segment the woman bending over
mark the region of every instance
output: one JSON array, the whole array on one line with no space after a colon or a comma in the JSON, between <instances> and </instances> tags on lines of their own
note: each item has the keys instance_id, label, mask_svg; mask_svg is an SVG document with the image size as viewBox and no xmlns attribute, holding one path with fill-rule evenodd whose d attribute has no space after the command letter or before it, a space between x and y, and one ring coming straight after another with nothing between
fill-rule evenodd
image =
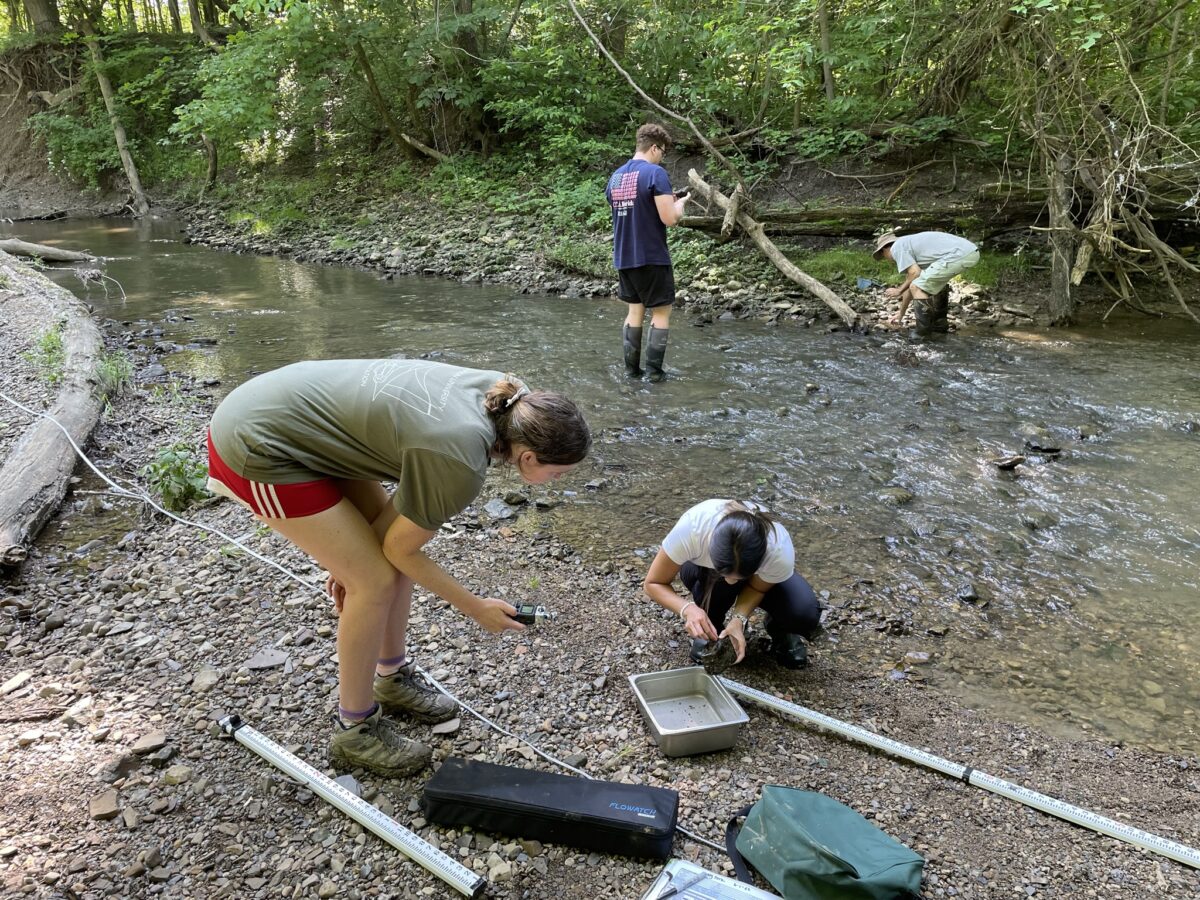
<instances>
[{"instance_id":1,"label":"woman bending over","mask_svg":"<svg viewBox=\"0 0 1200 900\"><path fill-rule=\"evenodd\" d=\"M429 763L430 748L403 736L386 715L403 714L430 724L451 718L456 704L417 676L405 641L414 582L442 598L489 633L523 629L507 601L475 596L440 567L423 549L442 524L475 500L491 462L512 464L527 483L540 484L559 477L585 458L591 445L588 427L576 405L557 393L530 390L512 376L417 360L333 360L297 363L259 376L233 390L216 409L209 432L210 489L244 504L262 521L330 571L328 588L341 612L337 634L339 705L330 746L331 763L345 768L360 767L387 776L408 774ZM380 481L398 484L390 499Z\"/></svg>"}]
</instances>

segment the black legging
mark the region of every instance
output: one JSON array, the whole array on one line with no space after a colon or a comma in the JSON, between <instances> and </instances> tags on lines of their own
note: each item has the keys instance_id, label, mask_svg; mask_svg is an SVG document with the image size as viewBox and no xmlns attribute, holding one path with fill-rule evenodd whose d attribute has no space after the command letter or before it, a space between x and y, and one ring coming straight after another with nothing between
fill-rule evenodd
<instances>
[{"instance_id":1,"label":"black legging","mask_svg":"<svg viewBox=\"0 0 1200 900\"><path fill-rule=\"evenodd\" d=\"M820 605L814 590L802 576L794 574L784 582L773 585L764 595L759 605L770 617L770 631L798 634L809 638L819 629ZM709 600L708 614L715 627L720 630L729 611L750 579L730 584L710 570L686 561L680 569L680 576L698 606L703 607L707 576L715 579Z\"/></svg>"}]
</instances>

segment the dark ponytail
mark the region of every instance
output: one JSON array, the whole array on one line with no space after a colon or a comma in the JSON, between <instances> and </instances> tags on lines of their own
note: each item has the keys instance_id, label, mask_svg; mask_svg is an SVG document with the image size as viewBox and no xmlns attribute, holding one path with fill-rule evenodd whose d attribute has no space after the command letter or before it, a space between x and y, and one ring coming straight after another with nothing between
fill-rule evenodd
<instances>
[{"instance_id":1,"label":"dark ponytail","mask_svg":"<svg viewBox=\"0 0 1200 900\"><path fill-rule=\"evenodd\" d=\"M485 396L484 407L496 430L496 439L491 450L495 456L507 460L514 444L521 444L533 451L540 464L573 465L587 457L591 444L590 430L580 410L571 400L555 392L530 390L513 376L508 375L490 388Z\"/></svg>"},{"instance_id":2,"label":"dark ponytail","mask_svg":"<svg viewBox=\"0 0 1200 900\"><path fill-rule=\"evenodd\" d=\"M714 528L709 549L714 571L718 576L737 575L748 578L758 571L765 556L769 539L776 521L768 513L733 500L724 516Z\"/></svg>"}]
</instances>

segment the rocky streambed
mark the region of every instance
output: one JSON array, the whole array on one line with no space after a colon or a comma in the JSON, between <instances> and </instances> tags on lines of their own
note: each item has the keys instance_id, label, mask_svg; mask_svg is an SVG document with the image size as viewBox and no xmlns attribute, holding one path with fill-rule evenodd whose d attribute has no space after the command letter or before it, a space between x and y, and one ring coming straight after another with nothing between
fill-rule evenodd
<instances>
[{"instance_id":1,"label":"rocky streambed","mask_svg":"<svg viewBox=\"0 0 1200 900\"><path fill-rule=\"evenodd\" d=\"M80 483L19 574L0 585L0 687L4 710L0 733L0 882L10 894L44 897L444 897L447 887L239 745L219 736L216 721L231 712L322 769L336 682L335 619L315 567L228 502L204 503L188 512L195 529L149 513L90 478ZM410 635L417 660L465 703L540 748L604 778L672 787L681 793L681 825L719 842L727 816L771 782L818 790L849 804L927 858L924 897L1193 897L1200 889L1196 871L751 707L751 721L733 750L703 757L666 759L641 723L625 677L686 664L686 640L676 621L640 595L641 561L594 559L555 529L557 494L526 503L514 480L501 476L490 481L476 504L434 540L430 552L476 592L544 603L558 614L553 623L518 636L488 637L436 598L417 596ZM861 603L853 612L832 605L810 669L792 673L754 656L729 674L744 683L1193 846L1200 844L1200 758L1147 752L1109 741L1070 741L979 713L911 678L893 679L869 661L905 650ZM416 804L426 774L387 781L359 773L362 789L371 802L489 879L492 897L640 897L659 865L427 824ZM181 440L198 448L217 385L187 378L169 382L143 358L136 367L149 378L112 403L90 452L112 478L134 481L159 448ZM464 711L455 726L406 726L435 748L435 764L452 754L512 765L549 768L527 745L494 732ZM299 584L217 538L218 528L285 565L307 583ZM728 871L724 855L680 837L675 852L718 871Z\"/></svg>"},{"instance_id":2,"label":"rocky streambed","mask_svg":"<svg viewBox=\"0 0 1200 900\"><path fill-rule=\"evenodd\" d=\"M571 298L616 296L616 275L611 269L610 235L580 235L571 247L584 248L570 254L559 251L561 236L544 232L531 217L496 215L465 221L432 206L392 199L361 202L334 222L322 216L285 227L283 234L264 230L257 221L222 206L182 209L190 241L241 253L284 255L303 261L352 266L383 272L384 277L411 275L457 279L465 283L509 285L521 293L545 293ZM825 304L787 280L749 244L720 245L707 236L675 229L670 236L675 249L678 302L696 320L757 318L771 322L794 321L806 327L844 327ZM1040 291L1025 283L1015 292L988 292L973 284L954 285L950 320L955 326L1004 327L1042 322ZM898 310L898 301L884 296L882 287L857 288L856 272L841 273L831 287L868 320L882 321ZM861 272L874 271L867 243L862 243ZM818 248L845 243L815 239Z\"/></svg>"}]
</instances>

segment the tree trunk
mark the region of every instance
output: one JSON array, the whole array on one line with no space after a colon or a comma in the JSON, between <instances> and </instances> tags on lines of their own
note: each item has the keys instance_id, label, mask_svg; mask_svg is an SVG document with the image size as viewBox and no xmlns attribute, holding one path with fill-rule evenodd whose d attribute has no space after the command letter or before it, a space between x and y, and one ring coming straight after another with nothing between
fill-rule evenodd
<instances>
[{"instance_id":1,"label":"tree trunk","mask_svg":"<svg viewBox=\"0 0 1200 900\"><path fill-rule=\"evenodd\" d=\"M786 208L761 210L754 215L768 233L783 235L815 235L871 238L885 228L896 227L908 232L927 230L946 230L963 231L963 222L969 222L972 236L977 238L1014 226L1035 224L1045 215L1046 205L1044 201L1023 200L1008 202L979 202L967 205L955 204L917 209L839 206L803 209ZM724 222L724 216L687 216L679 223L685 227L712 233L719 232Z\"/></svg>"},{"instance_id":2,"label":"tree trunk","mask_svg":"<svg viewBox=\"0 0 1200 900\"><path fill-rule=\"evenodd\" d=\"M803 287L827 305L852 329L860 326L860 317L853 309L824 284L805 273L797 267L766 237L762 225L745 213L738 213L737 222L759 248L786 277ZM695 168L688 172L690 184L701 196L725 209L731 204L731 200L701 179Z\"/></svg>"},{"instance_id":3,"label":"tree trunk","mask_svg":"<svg viewBox=\"0 0 1200 900\"><path fill-rule=\"evenodd\" d=\"M131 31L136 32L138 29L133 0L126 0L126 5L128 22L128 26Z\"/></svg>"},{"instance_id":4,"label":"tree trunk","mask_svg":"<svg viewBox=\"0 0 1200 900\"><path fill-rule=\"evenodd\" d=\"M208 135L201 133L201 139L206 152L207 166L204 187L207 188L215 184L218 172L218 156L215 144Z\"/></svg>"},{"instance_id":5,"label":"tree trunk","mask_svg":"<svg viewBox=\"0 0 1200 900\"><path fill-rule=\"evenodd\" d=\"M1173 75L1179 35L1183 14L1182 6L1174 12L1171 30L1171 35L1167 53L1166 70L1163 78L1158 123L1165 127L1168 121L1170 91Z\"/></svg>"},{"instance_id":6,"label":"tree trunk","mask_svg":"<svg viewBox=\"0 0 1200 900\"><path fill-rule=\"evenodd\" d=\"M215 46L217 43L208 31L199 10L198 0L187 0L189 12L189 17L192 31L199 36L204 43Z\"/></svg>"},{"instance_id":7,"label":"tree trunk","mask_svg":"<svg viewBox=\"0 0 1200 900\"><path fill-rule=\"evenodd\" d=\"M173 32L177 34L181 34L183 30L182 26L181 15L178 0L168 0L168 8L172 23Z\"/></svg>"},{"instance_id":8,"label":"tree trunk","mask_svg":"<svg viewBox=\"0 0 1200 900\"><path fill-rule=\"evenodd\" d=\"M20 0L5 0L8 11L9 20L13 30L20 31L29 30L29 25L28 18L24 6Z\"/></svg>"},{"instance_id":9,"label":"tree trunk","mask_svg":"<svg viewBox=\"0 0 1200 900\"><path fill-rule=\"evenodd\" d=\"M62 430L47 419L40 417L27 427L21 438L9 451L0 470L0 565L15 566L25 559L28 546L62 501L77 461L74 451ZM45 278L23 267L0 258L0 267L7 279L25 292L61 293L63 304L71 313L63 329L64 369L57 400L48 413L61 423L77 444L84 445L98 420L102 404L94 380L94 369L103 344L98 329L77 299Z\"/></svg>"},{"instance_id":10,"label":"tree trunk","mask_svg":"<svg viewBox=\"0 0 1200 900\"><path fill-rule=\"evenodd\" d=\"M831 60L831 41L829 17L829 0L818 0L818 16L820 47L822 58L822 69L825 95L828 103L832 103L835 98L835 88Z\"/></svg>"},{"instance_id":11,"label":"tree trunk","mask_svg":"<svg viewBox=\"0 0 1200 900\"><path fill-rule=\"evenodd\" d=\"M104 60L93 30L90 24L84 23L83 28L86 43L92 57L96 76L106 107L114 135L115 142L128 180L133 198L135 216L143 217L149 214L149 207L135 162L128 148L126 132L118 114L113 87L104 70Z\"/></svg>"},{"instance_id":12,"label":"tree trunk","mask_svg":"<svg viewBox=\"0 0 1200 900\"><path fill-rule=\"evenodd\" d=\"M1072 321L1074 307L1071 275L1075 244L1075 229L1071 217L1071 197L1067 179L1071 168L1071 161L1063 154L1056 159L1048 161L1050 188L1049 204L1051 264L1051 291L1048 305L1052 325L1066 325Z\"/></svg>"},{"instance_id":13,"label":"tree trunk","mask_svg":"<svg viewBox=\"0 0 1200 900\"><path fill-rule=\"evenodd\" d=\"M26 242L18 239L2 239L0 243L0 251L15 256L20 256L58 262L92 261L95 257L85 253L39 244Z\"/></svg>"},{"instance_id":14,"label":"tree trunk","mask_svg":"<svg viewBox=\"0 0 1200 900\"><path fill-rule=\"evenodd\" d=\"M62 27L56 0L24 0L26 12L35 33L42 34L51 34L60 31Z\"/></svg>"},{"instance_id":15,"label":"tree trunk","mask_svg":"<svg viewBox=\"0 0 1200 900\"><path fill-rule=\"evenodd\" d=\"M416 151L439 161L446 161L449 157L402 132L386 100L377 84L371 64L362 43L356 39L353 44L354 53L377 111L384 122L397 148L407 152Z\"/></svg>"}]
</instances>

